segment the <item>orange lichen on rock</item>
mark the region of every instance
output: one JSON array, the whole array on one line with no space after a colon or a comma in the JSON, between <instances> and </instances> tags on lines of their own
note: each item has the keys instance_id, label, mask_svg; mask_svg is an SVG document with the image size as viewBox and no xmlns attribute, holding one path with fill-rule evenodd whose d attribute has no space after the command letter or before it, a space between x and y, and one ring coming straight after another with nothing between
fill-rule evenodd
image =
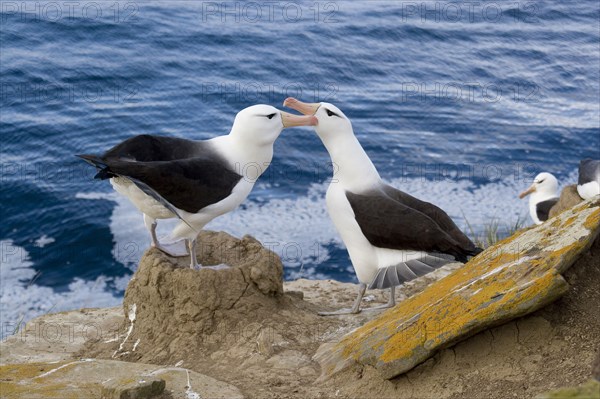
<instances>
[{"instance_id":1,"label":"orange lichen on rock","mask_svg":"<svg viewBox=\"0 0 600 399\"><path fill-rule=\"evenodd\" d=\"M586 220L583 226L590 230L597 228L600 223L600 209L598 209L590 215Z\"/></svg>"}]
</instances>

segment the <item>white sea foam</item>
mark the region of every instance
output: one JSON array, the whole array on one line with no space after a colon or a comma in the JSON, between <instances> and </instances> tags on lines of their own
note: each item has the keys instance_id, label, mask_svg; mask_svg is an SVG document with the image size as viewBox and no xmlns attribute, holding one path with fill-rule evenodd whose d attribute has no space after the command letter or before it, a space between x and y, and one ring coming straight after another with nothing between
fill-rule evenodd
<instances>
[{"instance_id":1,"label":"white sea foam","mask_svg":"<svg viewBox=\"0 0 600 399\"><path fill-rule=\"evenodd\" d=\"M392 180L390 184L424 201L428 201L442 208L455 222L465 233L470 233L469 224L476 234L481 232L486 224L489 224L491 220L498 220L500 224L514 224L519 218L523 220L527 214L527 201L519 200L518 194L525 186L522 182L502 181L479 186L475 186L470 180L446 181L448 180L422 182L418 179L406 179L401 178Z\"/></svg>"},{"instance_id":2,"label":"white sea foam","mask_svg":"<svg viewBox=\"0 0 600 399\"><path fill-rule=\"evenodd\" d=\"M98 200L99 199L108 199L108 200L112 199L114 193L113 193L91 192L89 193L76 193L75 198L80 199Z\"/></svg>"},{"instance_id":3,"label":"white sea foam","mask_svg":"<svg viewBox=\"0 0 600 399\"><path fill-rule=\"evenodd\" d=\"M106 290L112 279L102 276L93 281L86 281L76 277L68 286L68 292L55 292L52 288L39 285L35 282L36 274L28 252L23 248L14 244L10 239L0 240L1 250L0 273L0 315L2 330L0 334L2 338L10 334L16 329L20 322L26 321L43 314L87 307L105 307L116 306L121 300Z\"/></svg>"},{"instance_id":4,"label":"white sea foam","mask_svg":"<svg viewBox=\"0 0 600 399\"><path fill-rule=\"evenodd\" d=\"M39 248L43 248L47 245L51 244L55 242L55 239L44 234L38 239L34 242L34 246L38 247Z\"/></svg>"}]
</instances>

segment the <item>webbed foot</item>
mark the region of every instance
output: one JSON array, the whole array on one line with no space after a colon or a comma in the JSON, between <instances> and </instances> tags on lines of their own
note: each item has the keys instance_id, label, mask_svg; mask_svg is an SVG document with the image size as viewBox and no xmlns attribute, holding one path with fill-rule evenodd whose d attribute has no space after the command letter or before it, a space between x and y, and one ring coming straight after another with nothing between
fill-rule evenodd
<instances>
[{"instance_id":1,"label":"webbed foot","mask_svg":"<svg viewBox=\"0 0 600 399\"><path fill-rule=\"evenodd\" d=\"M361 309L348 308L346 309L341 309L336 311L324 312L318 312L319 317L320 316L333 316L338 315L353 314L357 314L361 312Z\"/></svg>"},{"instance_id":2,"label":"webbed foot","mask_svg":"<svg viewBox=\"0 0 600 399\"><path fill-rule=\"evenodd\" d=\"M182 257L190 255L186 246L186 240L182 239L174 242L159 242L156 244L153 243L152 246L158 249L168 255L172 257Z\"/></svg>"}]
</instances>

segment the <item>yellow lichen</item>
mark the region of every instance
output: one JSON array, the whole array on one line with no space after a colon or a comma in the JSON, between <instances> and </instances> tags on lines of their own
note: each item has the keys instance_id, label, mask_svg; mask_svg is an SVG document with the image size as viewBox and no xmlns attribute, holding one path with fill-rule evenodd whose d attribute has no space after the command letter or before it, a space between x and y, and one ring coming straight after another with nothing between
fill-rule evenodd
<instances>
[{"instance_id":1,"label":"yellow lichen","mask_svg":"<svg viewBox=\"0 0 600 399\"><path fill-rule=\"evenodd\" d=\"M53 373L46 377L38 378L41 375L69 363L66 361L55 363L42 363L12 364L0 366L0 375L4 376L0 384L0 391L2 394L2 398L12 399L13 398L22 398L34 395L41 396L45 398L75 399L86 396L90 397L91 392L99 393L99 388L96 384L88 383L77 383L77 389L75 389L70 382L55 382ZM67 369L63 368L58 372Z\"/></svg>"},{"instance_id":2,"label":"yellow lichen","mask_svg":"<svg viewBox=\"0 0 600 399\"><path fill-rule=\"evenodd\" d=\"M479 288L483 281L476 281L483 275L505 264L518 261L520 254L502 253L491 260L485 253L479 256L460 269L433 284L421 293L404 301L402 305L390 310L380 317L368 323L340 342L339 346L344 348L344 356L358 355L363 351L358 350L363 342L375 331L391 335L401 331L400 335L413 334L415 328L418 324L414 322L409 324L410 319L426 310L431 308L436 302L447 301L452 293L465 286L472 283L473 291ZM424 341L425 337L417 334L409 341L419 340L419 342ZM500 291L506 287L495 286ZM408 342L406 347L412 346ZM500 273L507 271L503 269ZM378 344L383 345L383 341Z\"/></svg>"},{"instance_id":3,"label":"yellow lichen","mask_svg":"<svg viewBox=\"0 0 600 399\"><path fill-rule=\"evenodd\" d=\"M566 227L570 226L572 224L578 219L577 215L576 215L567 219L563 224L563 228Z\"/></svg>"},{"instance_id":4,"label":"yellow lichen","mask_svg":"<svg viewBox=\"0 0 600 399\"><path fill-rule=\"evenodd\" d=\"M596 209L591 215L587 217L583 225L586 229L591 230L597 230L600 224L600 209Z\"/></svg>"},{"instance_id":5,"label":"yellow lichen","mask_svg":"<svg viewBox=\"0 0 600 399\"><path fill-rule=\"evenodd\" d=\"M432 284L422 292L404 301L399 305L361 327L342 339L334 348L343 357L359 360L366 356L378 355L378 362L385 363L401 359L423 356L447 343L471 333L493 320L502 320L516 317L530 311L541 303L555 299L566 291L568 285L558 273L570 265L585 248L589 240L579 240L549 253L540 252L568 232L569 228L577 228L578 213L587 209L582 207L574 210L575 216L565 215L540 228L529 237L522 236L532 230L523 230L489 248L484 252L448 276ZM584 226L596 229L600 220L600 209L596 209L585 221Z\"/></svg>"},{"instance_id":6,"label":"yellow lichen","mask_svg":"<svg viewBox=\"0 0 600 399\"><path fill-rule=\"evenodd\" d=\"M466 298L460 294L450 298L444 303L447 307L448 312L444 317L440 317L429 309L422 315L427 321L421 325L417 325L391 337L385 343L385 349L379 359L383 362L387 362L411 356L415 349L410 346L415 343L411 341L411 337L425 334L429 339L429 349L437 348L448 340L454 339L465 333L464 328L470 322L474 324L481 323L485 320L489 320L501 311L505 312L518 305L532 300L551 291L557 284L555 273L548 273L522 291L512 288L500 293L502 295L500 300L492 301L489 295L481 294L477 297Z\"/></svg>"}]
</instances>

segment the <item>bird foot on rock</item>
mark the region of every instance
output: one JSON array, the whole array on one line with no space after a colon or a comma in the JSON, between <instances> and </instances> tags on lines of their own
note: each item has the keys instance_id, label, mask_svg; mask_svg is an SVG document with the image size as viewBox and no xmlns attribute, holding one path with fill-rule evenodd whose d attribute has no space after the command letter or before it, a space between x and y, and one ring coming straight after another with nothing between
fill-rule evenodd
<instances>
[{"instance_id":1,"label":"bird foot on rock","mask_svg":"<svg viewBox=\"0 0 600 399\"><path fill-rule=\"evenodd\" d=\"M361 310L359 309L339 309L341 310L326 312L318 312L319 317L320 316L333 316L340 315L353 314L357 314L361 312Z\"/></svg>"},{"instance_id":2,"label":"bird foot on rock","mask_svg":"<svg viewBox=\"0 0 600 399\"><path fill-rule=\"evenodd\" d=\"M162 243L160 242L156 245L152 244L152 246L158 249L164 253L172 257L180 257L189 256L189 253L186 244L185 240L178 240L180 241Z\"/></svg>"},{"instance_id":3,"label":"bird foot on rock","mask_svg":"<svg viewBox=\"0 0 600 399\"><path fill-rule=\"evenodd\" d=\"M226 269L230 268L230 266L225 264L217 264L219 265L203 266L202 267L202 268L206 268L215 270L219 270Z\"/></svg>"},{"instance_id":4,"label":"bird foot on rock","mask_svg":"<svg viewBox=\"0 0 600 399\"><path fill-rule=\"evenodd\" d=\"M204 266L198 263L196 265L191 267L192 269L197 270L205 269L220 270L230 268L230 266L225 264L214 265L208 266Z\"/></svg>"},{"instance_id":5,"label":"bird foot on rock","mask_svg":"<svg viewBox=\"0 0 600 399\"><path fill-rule=\"evenodd\" d=\"M352 308L346 309L341 309L336 311L326 312L318 312L318 315L323 316L345 315L346 314L357 314L363 311L371 311L388 309L394 307L396 303L389 303L378 306L368 308L356 309Z\"/></svg>"},{"instance_id":6,"label":"bird foot on rock","mask_svg":"<svg viewBox=\"0 0 600 399\"><path fill-rule=\"evenodd\" d=\"M361 310L365 311L369 311L382 310L391 308L395 306L394 304L387 303L385 304L373 307L368 308L364 308Z\"/></svg>"}]
</instances>

